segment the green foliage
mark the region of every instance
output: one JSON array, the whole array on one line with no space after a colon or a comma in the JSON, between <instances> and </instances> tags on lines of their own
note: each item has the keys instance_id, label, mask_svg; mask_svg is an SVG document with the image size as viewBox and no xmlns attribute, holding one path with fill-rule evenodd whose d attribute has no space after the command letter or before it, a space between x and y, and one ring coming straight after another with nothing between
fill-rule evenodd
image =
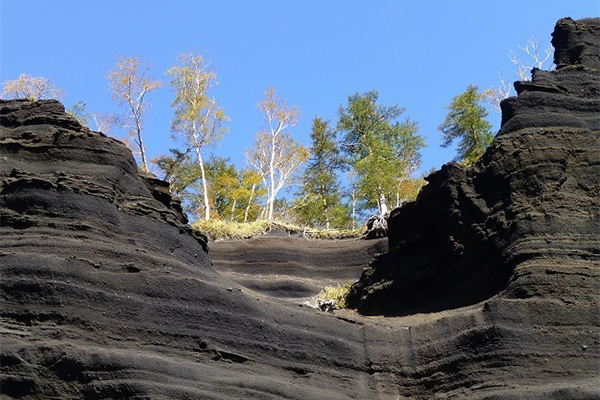
<instances>
[{"instance_id":1,"label":"green foliage","mask_svg":"<svg viewBox=\"0 0 600 400\"><path fill-rule=\"evenodd\" d=\"M183 152L177 149L170 149L171 156L160 156L152 161L165 173L164 179L170 183L170 190L174 193L183 198L188 197L192 194L190 190L195 188L194 185L201 177L201 172L198 164L195 162L190 154L190 148Z\"/></svg>"},{"instance_id":2,"label":"green foliage","mask_svg":"<svg viewBox=\"0 0 600 400\"><path fill-rule=\"evenodd\" d=\"M232 208L234 204L235 192L238 188L240 184L238 177L238 173L235 165L229 162L229 158L218 157L213 155L207 161L205 165L206 177L207 181L210 182L208 189L210 205L214 213L214 217L224 219L229 219L233 210Z\"/></svg>"},{"instance_id":3,"label":"green foliage","mask_svg":"<svg viewBox=\"0 0 600 400\"><path fill-rule=\"evenodd\" d=\"M71 109L67 110L67 114L77 119L82 126L88 126L88 123L91 117L91 115L87 113L86 104L84 101L79 101L73 105Z\"/></svg>"},{"instance_id":4,"label":"green foliage","mask_svg":"<svg viewBox=\"0 0 600 400\"><path fill-rule=\"evenodd\" d=\"M205 164L205 178L211 184L207 186L208 203L215 218L226 219L234 221L252 221L258 218L261 206L260 200L264 198L264 189L260 187L260 176L249 170L237 170L234 164L230 163L228 158L211 156ZM204 213L202 174L200 164L195 161L191 155L191 148L183 152L176 149L170 149L171 155L158 157L152 161L164 172L164 179L170 183L170 190L184 199L184 206L187 212L195 216Z\"/></svg>"},{"instance_id":5,"label":"green foliage","mask_svg":"<svg viewBox=\"0 0 600 400\"><path fill-rule=\"evenodd\" d=\"M227 219L231 221L252 221L257 219L259 215L261 206L260 201L264 198L265 190L260 186L261 180L259 175L252 171L246 170L237 170L234 164L230 163L228 158L211 156L206 164L206 173L208 181L211 182L208 188L211 206L216 217L222 219Z\"/></svg>"},{"instance_id":6,"label":"green foliage","mask_svg":"<svg viewBox=\"0 0 600 400\"><path fill-rule=\"evenodd\" d=\"M337 177L337 172L341 169L343 164L336 140L336 132L328 127L330 121L325 121L316 116L313 120L311 136L310 158L302 179L302 185L299 192L299 198L294 201L293 207L298 223L314 227L329 229L330 227L337 228L347 227L351 223L348 209L342 205L340 188Z\"/></svg>"},{"instance_id":7,"label":"green foliage","mask_svg":"<svg viewBox=\"0 0 600 400\"><path fill-rule=\"evenodd\" d=\"M410 176L420 163L420 149L425 146L424 138L417 134L418 128L417 123L407 118L403 123L395 120L405 111L397 105L389 106L377 105L378 91L371 91L363 94L357 93L348 97L348 106L339 108L339 117L338 128L345 133L342 148L347 157L347 162L353 167L356 177L354 184L356 195L364 199L368 207L378 207L381 212L385 205L391 203L397 196L399 183Z\"/></svg>"},{"instance_id":8,"label":"green foliage","mask_svg":"<svg viewBox=\"0 0 600 400\"><path fill-rule=\"evenodd\" d=\"M342 309L347 307L347 299L352 283L348 280L344 280L343 283L335 285L329 285L324 287L314 300L316 303L319 299L323 301L334 300L336 303L336 308Z\"/></svg>"},{"instance_id":9,"label":"green foliage","mask_svg":"<svg viewBox=\"0 0 600 400\"><path fill-rule=\"evenodd\" d=\"M486 149L491 143L493 139L493 135L491 131L492 126L485 118L488 114L484 106L479 104L482 97L477 91L477 86L469 85L465 92L455 97L450 105L448 106L449 112L444 122L439 126L439 130L443 133L444 142L441 147L447 147L451 145L455 139L459 139L456 160L464 163L469 166L482 156Z\"/></svg>"},{"instance_id":10,"label":"green foliage","mask_svg":"<svg viewBox=\"0 0 600 400\"><path fill-rule=\"evenodd\" d=\"M422 178L410 178L401 181L398 186L397 193L398 197L397 199L396 206L398 206L405 202L417 200L416 199L419 193L422 188L427 182Z\"/></svg>"}]
</instances>

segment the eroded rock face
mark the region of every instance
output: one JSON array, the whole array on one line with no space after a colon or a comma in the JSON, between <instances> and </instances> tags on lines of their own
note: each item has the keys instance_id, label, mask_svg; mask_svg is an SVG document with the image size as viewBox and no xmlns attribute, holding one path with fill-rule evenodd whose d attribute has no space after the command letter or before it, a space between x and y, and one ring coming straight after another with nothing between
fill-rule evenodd
<instances>
[{"instance_id":1,"label":"eroded rock face","mask_svg":"<svg viewBox=\"0 0 600 400\"><path fill-rule=\"evenodd\" d=\"M600 21L598 18L588 18L575 21L570 18L565 18L558 21L554 31L552 43L555 49L554 60L558 70L568 66L584 66L593 69L600 69L600 43L599 39Z\"/></svg>"},{"instance_id":2,"label":"eroded rock face","mask_svg":"<svg viewBox=\"0 0 600 400\"><path fill-rule=\"evenodd\" d=\"M394 211L389 219L389 244L391 251L378 259L353 288L352 302L362 313L400 315L421 311L433 311L472 304L488 298L502 290L505 296L525 290L514 279L516 271L531 267L546 268L559 266L596 270L600 251L598 216L600 182L600 95L600 71L593 68L598 60L598 46L590 46L600 38L598 19L576 21L565 19L558 22L553 41L559 66L557 72L534 70L532 82L516 82L517 96L502 102L503 119L502 127L492 145L478 163L470 169L453 162L427 178L428 182L417 201ZM528 292L518 296L534 296Z\"/></svg>"},{"instance_id":3,"label":"eroded rock face","mask_svg":"<svg viewBox=\"0 0 600 400\"><path fill-rule=\"evenodd\" d=\"M120 142L81 126L76 120L68 116L59 101L0 101L0 332L2 347L0 354L0 397L26 399L66 398L89 399L222 399L267 398L311 399L371 398L376 395L368 380L373 373L370 358L365 355L361 325L352 321L263 295L216 273L207 257L205 237L186 226L180 202L169 193L166 183L139 171L129 150ZM335 248L312 256L318 259L335 259ZM293 261L305 256L306 249L297 248Z\"/></svg>"},{"instance_id":4,"label":"eroded rock face","mask_svg":"<svg viewBox=\"0 0 600 400\"><path fill-rule=\"evenodd\" d=\"M417 202L395 211L390 218L390 244L394 247L365 274L354 298L363 313L400 314L422 311L442 311L387 318L368 318L349 311L323 313L262 294L216 273L205 253L205 240L187 227L179 202L168 193L165 183L138 172L131 154L122 143L81 127L56 101L0 101L0 385L2 398L37 399L73 398L78 399L407 399L455 398L466 399L598 399L599 342L597 213L598 163L597 83L597 71L580 64L551 73L537 72L533 83L521 84L519 97L505 101L503 130L481 162L471 170L452 163L429 178L429 184ZM285 248L303 268L310 269L311 260L335 260L339 254L332 245L312 254L299 238ZM230 244L232 254L246 252L246 244ZM579 21L566 23L583 29Z\"/></svg>"}]
</instances>

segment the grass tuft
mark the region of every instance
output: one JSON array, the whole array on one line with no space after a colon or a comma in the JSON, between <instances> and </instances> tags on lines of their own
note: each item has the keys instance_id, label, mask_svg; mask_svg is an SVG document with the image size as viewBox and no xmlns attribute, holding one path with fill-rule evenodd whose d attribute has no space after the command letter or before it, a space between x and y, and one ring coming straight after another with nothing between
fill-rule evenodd
<instances>
[{"instance_id":1,"label":"grass tuft","mask_svg":"<svg viewBox=\"0 0 600 400\"><path fill-rule=\"evenodd\" d=\"M227 239L248 239L264 235L270 230L271 223L267 221L259 221L244 223L233 222L214 219L212 220L199 220L193 223L192 222L192 227L200 231L209 237L210 240Z\"/></svg>"},{"instance_id":2,"label":"grass tuft","mask_svg":"<svg viewBox=\"0 0 600 400\"><path fill-rule=\"evenodd\" d=\"M339 309L347 308L347 299L349 292L352 283L347 279L342 282L344 283L339 283L336 285L329 285L324 287L318 295L314 298L314 302L317 303L319 299L323 301L335 300L336 304L335 307Z\"/></svg>"},{"instance_id":3,"label":"grass tuft","mask_svg":"<svg viewBox=\"0 0 600 400\"><path fill-rule=\"evenodd\" d=\"M308 229L293 225L284 223L262 220L247 223L233 222L214 219L209 221L203 220L196 220L191 226L209 237L210 240L229 239L248 239L253 238L267 234L270 230L281 230L293 235L297 235L312 239L318 239L331 240L347 238L359 238L364 234L365 228L342 230L330 230Z\"/></svg>"}]
</instances>

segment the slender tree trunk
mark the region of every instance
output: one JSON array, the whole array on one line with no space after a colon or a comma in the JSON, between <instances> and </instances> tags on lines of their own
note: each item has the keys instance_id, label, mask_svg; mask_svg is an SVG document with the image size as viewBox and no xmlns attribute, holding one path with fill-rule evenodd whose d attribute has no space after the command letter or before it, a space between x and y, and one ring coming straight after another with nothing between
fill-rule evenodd
<instances>
[{"instance_id":1,"label":"slender tree trunk","mask_svg":"<svg viewBox=\"0 0 600 400\"><path fill-rule=\"evenodd\" d=\"M138 112L138 110L133 104L131 99L128 99L128 104L132 113L135 122L138 145L140 149L140 153L142 160L142 167L145 172L149 171L148 170L145 151L142 135L141 116Z\"/></svg>"},{"instance_id":2,"label":"slender tree trunk","mask_svg":"<svg viewBox=\"0 0 600 400\"><path fill-rule=\"evenodd\" d=\"M330 221L329 217L327 200L325 196L323 196L324 210L326 225L326 230L329 230L330 228Z\"/></svg>"},{"instance_id":3,"label":"slender tree trunk","mask_svg":"<svg viewBox=\"0 0 600 400\"><path fill-rule=\"evenodd\" d=\"M269 166L270 184L269 202L268 220L271 221L273 220L273 214L274 192L275 187L274 176L274 170L275 148L275 134L272 138L271 150L270 167Z\"/></svg>"},{"instance_id":4,"label":"slender tree trunk","mask_svg":"<svg viewBox=\"0 0 600 400\"><path fill-rule=\"evenodd\" d=\"M234 215L236 204L236 199L234 196L233 201L233 203L231 212L230 221L233 221Z\"/></svg>"},{"instance_id":5,"label":"slender tree trunk","mask_svg":"<svg viewBox=\"0 0 600 400\"><path fill-rule=\"evenodd\" d=\"M257 184L253 184L252 186L251 193L245 212L244 217L244 223L248 222L247 221L248 214L250 209L254 193L256 185Z\"/></svg>"},{"instance_id":6,"label":"slender tree trunk","mask_svg":"<svg viewBox=\"0 0 600 400\"><path fill-rule=\"evenodd\" d=\"M380 214L381 216L385 215L388 211L388 209L385 198L383 194L380 194L379 200L378 201Z\"/></svg>"},{"instance_id":7,"label":"slender tree trunk","mask_svg":"<svg viewBox=\"0 0 600 400\"><path fill-rule=\"evenodd\" d=\"M355 193L356 192L352 191L352 228L355 229L356 227L356 202L357 202Z\"/></svg>"},{"instance_id":8,"label":"slender tree trunk","mask_svg":"<svg viewBox=\"0 0 600 400\"><path fill-rule=\"evenodd\" d=\"M148 173L148 169L145 151L141 132L141 128L138 124L137 129L137 134L141 157L143 170Z\"/></svg>"},{"instance_id":9,"label":"slender tree trunk","mask_svg":"<svg viewBox=\"0 0 600 400\"><path fill-rule=\"evenodd\" d=\"M261 211L261 220L263 220L267 219L268 210L269 206L268 205L268 200L267 202Z\"/></svg>"},{"instance_id":10,"label":"slender tree trunk","mask_svg":"<svg viewBox=\"0 0 600 400\"><path fill-rule=\"evenodd\" d=\"M210 217L210 211L208 195L206 178L204 165L199 146L195 146L195 149L198 160L200 166L202 179L203 191L203 195L205 210L205 220L209 221Z\"/></svg>"}]
</instances>

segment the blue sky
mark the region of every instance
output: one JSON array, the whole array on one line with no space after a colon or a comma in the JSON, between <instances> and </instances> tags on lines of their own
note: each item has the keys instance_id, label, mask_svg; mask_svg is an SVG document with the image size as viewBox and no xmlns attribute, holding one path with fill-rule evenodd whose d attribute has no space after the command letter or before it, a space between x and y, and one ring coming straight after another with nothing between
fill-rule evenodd
<instances>
[{"instance_id":1,"label":"blue sky","mask_svg":"<svg viewBox=\"0 0 600 400\"><path fill-rule=\"evenodd\" d=\"M214 151L218 155L230 157L240 167L244 165L243 150L252 145L255 132L263 122L256 106L267 86L272 86L291 105L298 105L302 114L299 125L291 130L291 135L308 145L311 119L316 115L336 122L338 108L351 93L379 90L381 104L397 104L406 108L405 115L419 123L419 133L428 137L420 173L440 166L454 157L454 149L443 149L437 127L445 118L447 105L471 83L483 88L496 83L499 70L509 75L512 66L506 54L534 35L548 45L555 22L562 17L597 17L600 13L598 0L408 1L186 1L0 0L0 81L15 79L22 73L51 78L67 93L63 101L67 107L80 100L86 101L89 111L118 112L118 106L110 100L105 76L121 55L140 55L143 60L154 64L153 75L163 81L164 87L150 96L153 107L147 117L145 140L150 158L166 152L177 145L169 137L172 95L164 72L174 64L176 53L196 50L212 61L220 83L211 93L230 118L230 132ZM500 116L490 112L489 119L498 130Z\"/></svg>"}]
</instances>

